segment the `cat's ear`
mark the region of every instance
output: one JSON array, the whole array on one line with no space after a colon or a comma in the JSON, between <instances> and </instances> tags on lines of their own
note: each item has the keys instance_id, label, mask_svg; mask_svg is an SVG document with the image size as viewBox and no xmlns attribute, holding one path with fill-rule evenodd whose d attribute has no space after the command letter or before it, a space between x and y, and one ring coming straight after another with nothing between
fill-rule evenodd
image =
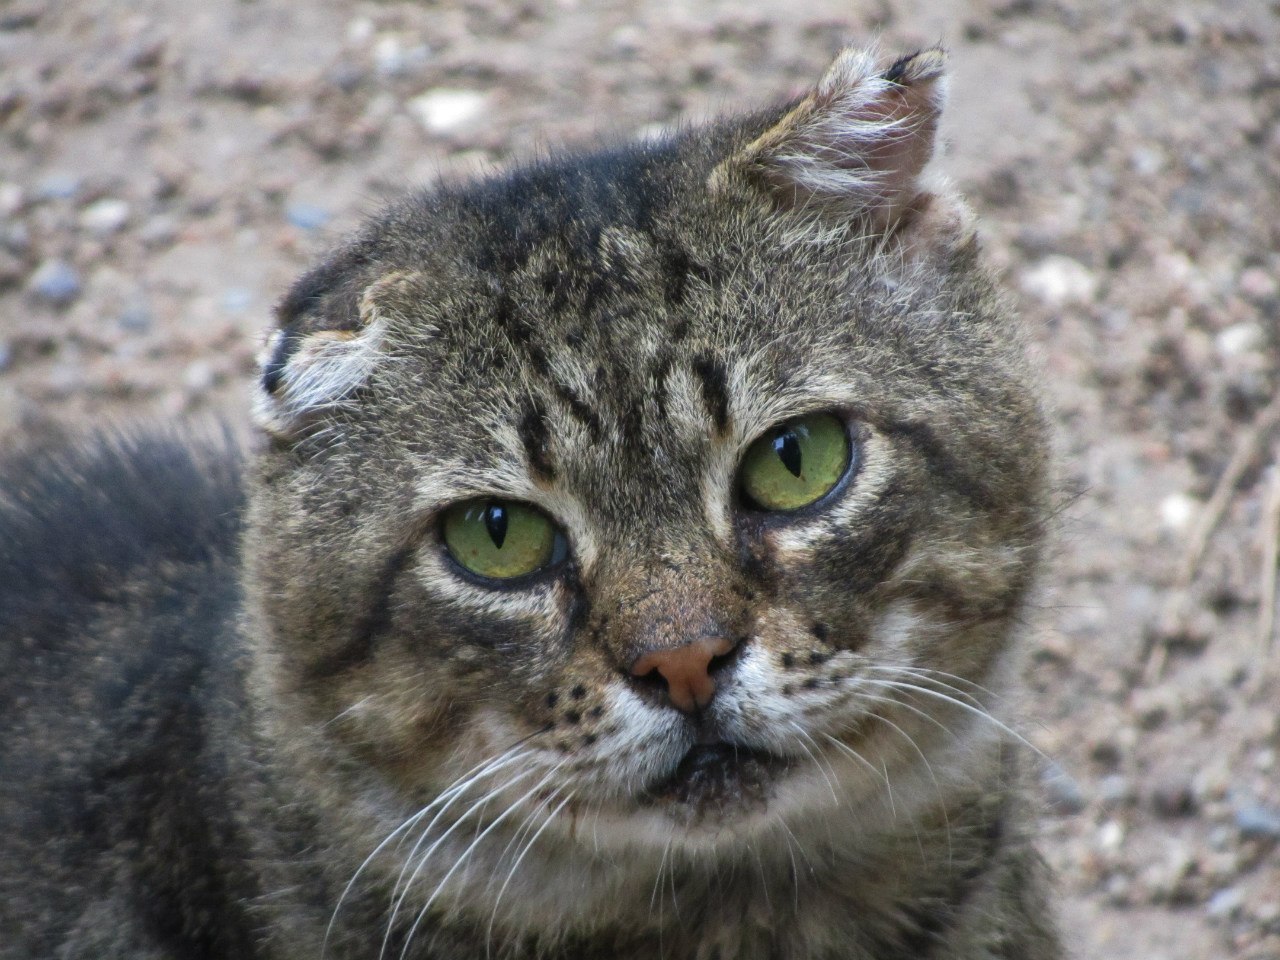
<instances>
[{"instance_id":1,"label":"cat's ear","mask_svg":"<svg viewBox=\"0 0 1280 960\"><path fill-rule=\"evenodd\" d=\"M388 274L369 284L333 276L334 270L327 265L302 278L277 309L278 323L263 352L255 418L260 428L281 440L297 436L326 416L354 401L386 356L385 341L388 324L388 303L409 279L401 273Z\"/></svg>"},{"instance_id":2,"label":"cat's ear","mask_svg":"<svg viewBox=\"0 0 1280 960\"><path fill-rule=\"evenodd\" d=\"M839 55L815 88L772 126L717 167L709 184L715 189L736 182L764 192L777 208L798 211L829 222L856 219L880 233L892 230L921 194L920 177L934 152L939 118L946 98L945 52L933 47L898 59L886 68L878 66L873 52L848 48Z\"/></svg>"}]
</instances>

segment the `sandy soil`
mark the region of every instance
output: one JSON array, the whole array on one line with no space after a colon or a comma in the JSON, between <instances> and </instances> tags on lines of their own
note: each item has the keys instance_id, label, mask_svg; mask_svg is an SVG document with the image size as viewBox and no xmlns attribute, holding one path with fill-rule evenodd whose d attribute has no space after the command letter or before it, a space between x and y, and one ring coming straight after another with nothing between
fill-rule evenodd
<instances>
[{"instance_id":1,"label":"sandy soil","mask_svg":"<svg viewBox=\"0 0 1280 960\"><path fill-rule=\"evenodd\" d=\"M946 166L983 215L987 241L1036 335L1059 428L1061 517L1050 574L1033 619L1028 731L1047 754L1045 850L1060 874L1062 919L1079 957L1280 959L1280 641L1276 637L1274 558L1280 514L1280 3L1263 1L981 0L974 1L473 0L463 3L237 0L10 0L0 5L0 444L106 422L220 412L242 420L257 347L273 301L318 250L404 185L472 174L553 146L618 136L792 95L817 76L842 39L878 36L890 52L943 38L955 56Z\"/></svg>"}]
</instances>

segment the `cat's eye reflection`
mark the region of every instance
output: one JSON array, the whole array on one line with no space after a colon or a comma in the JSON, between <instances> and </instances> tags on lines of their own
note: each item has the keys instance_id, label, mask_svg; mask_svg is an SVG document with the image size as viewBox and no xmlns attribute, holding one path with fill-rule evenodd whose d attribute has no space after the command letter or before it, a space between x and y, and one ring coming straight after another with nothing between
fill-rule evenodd
<instances>
[{"instance_id":1,"label":"cat's eye reflection","mask_svg":"<svg viewBox=\"0 0 1280 960\"><path fill-rule=\"evenodd\" d=\"M792 419L772 428L753 443L743 458L740 473L740 484L743 496L750 506L767 511L793 511L816 502L836 486L851 466L852 450L847 430L841 418L829 413L819 413Z\"/></svg>"},{"instance_id":2,"label":"cat's eye reflection","mask_svg":"<svg viewBox=\"0 0 1280 960\"><path fill-rule=\"evenodd\" d=\"M441 533L447 550L457 563L472 574L495 580L508 580L532 574L556 564L564 558L567 548L563 535L544 513L524 503L492 499L478 499L455 504L444 513Z\"/></svg>"}]
</instances>

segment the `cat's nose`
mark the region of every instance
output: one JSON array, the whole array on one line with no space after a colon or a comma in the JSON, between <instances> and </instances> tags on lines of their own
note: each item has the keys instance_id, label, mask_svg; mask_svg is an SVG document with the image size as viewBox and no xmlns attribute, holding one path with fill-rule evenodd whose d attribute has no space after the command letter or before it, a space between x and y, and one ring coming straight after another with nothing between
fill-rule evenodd
<instances>
[{"instance_id":1,"label":"cat's nose","mask_svg":"<svg viewBox=\"0 0 1280 960\"><path fill-rule=\"evenodd\" d=\"M642 681L655 681L664 686L667 700L677 709L686 713L693 713L708 706L715 694L716 683L712 673L714 660L727 656L737 644L726 636L704 638L679 646L650 650L635 659L630 667L631 676Z\"/></svg>"}]
</instances>

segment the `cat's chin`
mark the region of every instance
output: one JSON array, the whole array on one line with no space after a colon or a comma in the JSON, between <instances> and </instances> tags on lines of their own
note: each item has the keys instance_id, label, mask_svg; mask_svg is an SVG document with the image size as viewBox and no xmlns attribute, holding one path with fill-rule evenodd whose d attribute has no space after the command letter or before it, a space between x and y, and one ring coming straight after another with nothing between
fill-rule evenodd
<instances>
[{"instance_id":1,"label":"cat's chin","mask_svg":"<svg viewBox=\"0 0 1280 960\"><path fill-rule=\"evenodd\" d=\"M767 752L728 742L717 742L692 745L668 776L650 785L639 799L643 807L660 812L674 820L693 827L710 822L723 827L736 817L747 818L766 810L780 780L790 769L792 761Z\"/></svg>"}]
</instances>

